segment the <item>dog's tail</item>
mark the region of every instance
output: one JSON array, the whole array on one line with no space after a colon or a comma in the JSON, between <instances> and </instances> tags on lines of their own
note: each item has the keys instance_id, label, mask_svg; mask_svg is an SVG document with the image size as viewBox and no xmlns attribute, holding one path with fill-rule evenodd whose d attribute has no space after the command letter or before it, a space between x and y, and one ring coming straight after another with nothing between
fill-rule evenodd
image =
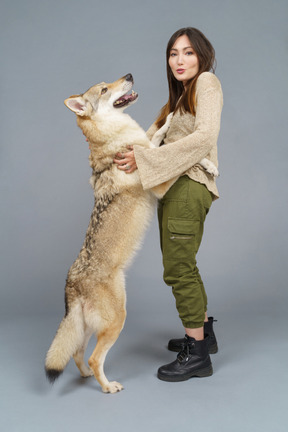
<instances>
[{"instance_id":1,"label":"dog's tail","mask_svg":"<svg viewBox=\"0 0 288 432\"><path fill-rule=\"evenodd\" d=\"M84 323L81 303L79 302L71 306L69 313L61 322L54 339L49 349L46 357L45 366L46 375L49 381L52 383L60 376L71 358L82 345L84 336Z\"/></svg>"}]
</instances>

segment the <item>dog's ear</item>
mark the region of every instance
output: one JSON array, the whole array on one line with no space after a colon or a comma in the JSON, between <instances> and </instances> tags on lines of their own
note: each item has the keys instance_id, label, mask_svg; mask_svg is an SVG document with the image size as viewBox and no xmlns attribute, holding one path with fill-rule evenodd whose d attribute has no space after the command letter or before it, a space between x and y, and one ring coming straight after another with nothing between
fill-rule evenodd
<instances>
[{"instance_id":1,"label":"dog's ear","mask_svg":"<svg viewBox=\"0 0 288 432\"><path fill-rule=\"evenodd\" d=\"M80 95L76 95L68 98L64 101L64 103L67 107L78 115L80 116L84 116L86 114L87 108L86 104L82 96Z\"/></svg>"}]
</instances>

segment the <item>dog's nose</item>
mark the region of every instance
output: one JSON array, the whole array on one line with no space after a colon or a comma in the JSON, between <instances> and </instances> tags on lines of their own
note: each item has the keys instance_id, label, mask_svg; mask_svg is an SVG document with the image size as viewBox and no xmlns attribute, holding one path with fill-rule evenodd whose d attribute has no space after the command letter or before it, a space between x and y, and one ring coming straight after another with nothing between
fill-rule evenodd
<instances>
[{"instance_id":1,"label":"dog's nose","mask_svg":"<svg viewBox=\"0 0 288 432\"><path fill-rule=\"evenodd\" d=\"M133 78L132 74L127 74L125 77L126 80L132 82L133 82Z\"/></svg>"}]
</instances>

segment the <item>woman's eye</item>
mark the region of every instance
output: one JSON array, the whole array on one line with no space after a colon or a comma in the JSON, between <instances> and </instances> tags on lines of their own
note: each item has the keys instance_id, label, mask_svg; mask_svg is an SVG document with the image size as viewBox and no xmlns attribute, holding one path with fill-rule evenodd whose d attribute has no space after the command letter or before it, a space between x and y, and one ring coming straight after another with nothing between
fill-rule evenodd
<instances>
[{"instance_id":1,"label":"woman's eye","mask_svg":"<svg viewBox=\"0 0 288 432\"><path fill-rule=\"evenodd\" d=\"M105 94L108 90L108 88L103 88L101 91L101 95Z\"/></svg>"},{"instance_id":2,"label":"woman's eye","mask_svg":"<svg viewBox=\"0 0 288 432\"><path fill-rule=\"evenodd\" d=\"M195 53L192 51L188 51L190 52L186 52L186 55L193 55Z\"/></svg>"}]
</instances>

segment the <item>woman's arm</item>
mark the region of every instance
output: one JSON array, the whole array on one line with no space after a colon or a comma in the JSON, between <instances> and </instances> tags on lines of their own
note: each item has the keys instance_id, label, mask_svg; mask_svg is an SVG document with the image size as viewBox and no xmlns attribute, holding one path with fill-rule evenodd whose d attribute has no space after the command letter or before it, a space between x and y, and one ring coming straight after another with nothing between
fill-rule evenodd
<instances>
[{"instance_id":1,"label":"woman's arm","mask_svg":"<svg viewBox=\"0 0 288 432\"><path fill-rule=\"evenodd\" d=\"M180 175L196 164L207 155L214 146L216 146L220 128L220 123L223 100L221 85L216 76L210 73L202 73L197 81L196 94L196 104L195 129L193 133L172 143L153 149L144 149L136 145L134 147L134 153L142 184L144 189L151 188Z\"/></svg>"}]
</instances>

